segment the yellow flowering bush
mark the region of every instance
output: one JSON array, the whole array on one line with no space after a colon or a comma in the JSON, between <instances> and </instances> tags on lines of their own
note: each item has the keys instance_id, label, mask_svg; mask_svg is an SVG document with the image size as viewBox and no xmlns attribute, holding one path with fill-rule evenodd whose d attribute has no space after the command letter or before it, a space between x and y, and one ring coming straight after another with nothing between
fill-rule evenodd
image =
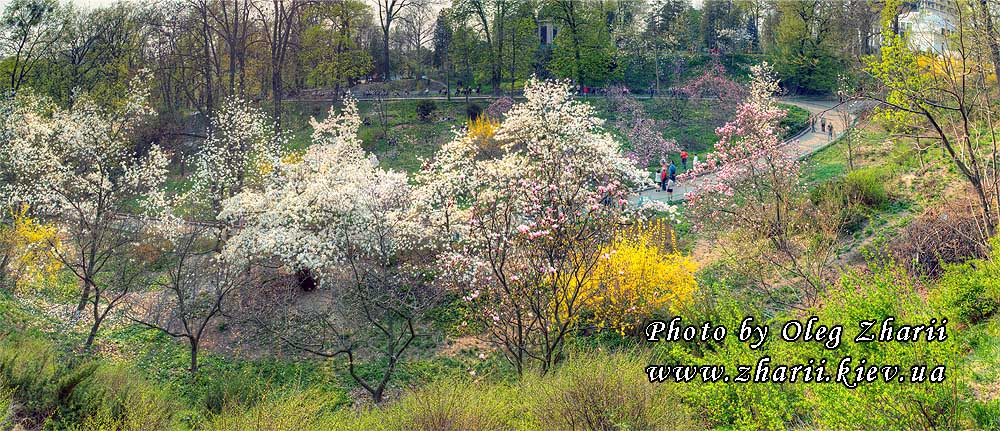
<instances>
[{"instance_id":1,"label":"yellow flowering bush","mask_svg":"<svg viewBox=\"0 0 1000 431\"><path fill-rule=\"evenodd\" d=\"M478 118L469 120L467 124L469 138L475 143L478 149L480 159L490 159L499 156L501 152L498 143L493 138L500 126L499 122L490 119L484 115L480 115Z\"/></svg>"},{"instance_id":2,"label":"yellow flowering bush","mask_svg":"<svg viewBox=\"0 0 1000 431\"><path fill-rule=\"evenodd\" d=\"M665 308L674 308L689 301L697 287L694 275L698 265L690 258L677 251L672 231L667 223L659 220L650 223L636 226L620 232L614 242L605 247L587 292L588 305L598 326L612 328L623 335L633 333L652 313Z\"/></svg>"},{"instance_id":3,"label":"yellow flowering bush","mask_svg":"<svg viewBox=\"0 0 1000 431\"><path fill-rule=\"evenodd\" d=\"M300 151L293 151L286 154L280 158L280 163L291 165L300 163L303 159L304 152ZM265 177L270 175L275 172L275 167L273 163L267 160L263 160L258 163L257 168L261 176Z\"/></svg>"},{"instance_id":4,"label":"yellow flowering bush","mask_svg":"<svg viewBox=\"0 0 1000 431\"><path fill-rule=\"evenodd\" d=\"M10 276L14 283L24 282L33 283L42 282L52 279L55 275L59 268L59 262L56 257L52 246L58 243L58 237L56 228L39 222L28 215L28 207L24 206L20 209L11 211L10 223L0 227L0 268L3 272L0 278Z\"/></svg>"}]
</instances>

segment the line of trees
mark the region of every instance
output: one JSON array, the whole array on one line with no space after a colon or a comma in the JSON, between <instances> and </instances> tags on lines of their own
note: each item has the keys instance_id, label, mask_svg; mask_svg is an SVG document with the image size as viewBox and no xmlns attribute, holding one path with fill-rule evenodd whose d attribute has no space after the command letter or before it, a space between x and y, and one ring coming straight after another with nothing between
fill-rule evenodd
<instances>
[{"instance_id":1,"label":"line of trees","mask_svg":"<svg viewBox=\"0 0 1000 431\"><path fill-rule=\"evenodd\" d=\"M519 89L529 76L568 78L581 85L601 87L617 84L644 91L669 87L696 53L713 51L732 61L737 55L768 56L786 87L803 92L828 92L834 90L837 74L877 49L881 1L864 0L810 1L760 0L706 0L696 10L689 0L623 0L599 2L552 0L380 0L371 3L358 0L179 0L155 4L125 0L102 8L86 9L66 0L14 0L7 4L0 21L0 72L11 91L26 85L49 94L62 104L73 104L74 94L119 93L137 66L149 67L153 74L153 103L162 112L198 111L207 118L227 96L272 102L274 116L280 124L281 101L307 90L322 90L334 98L360 82L416 78L405 90L473 88L494 94ZM541 31L555 36L543 41Z\"/></svg>"}]
</instances>

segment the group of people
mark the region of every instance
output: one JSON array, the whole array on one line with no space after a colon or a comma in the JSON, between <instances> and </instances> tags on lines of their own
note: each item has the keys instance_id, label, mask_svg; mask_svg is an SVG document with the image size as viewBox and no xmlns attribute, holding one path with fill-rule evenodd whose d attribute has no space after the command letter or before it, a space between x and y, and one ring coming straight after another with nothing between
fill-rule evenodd
<instances>
[{"instance_id":1,"label":"group of people","mask_svg":"<svg viewBox=\"0 0 1000 431\"><path fill-rule=\"evenodd\" d=\"M828 138L828 140L832 140L834 132L833 128L834 128L832 120L828 123L824 116L820 118L821 128L821 133L826 134ZM816 117L812 116L810 119L810 126L812 132L816 132Z\"/></svg>"},{"instance_id":2,"label":"group of people","mask_svg":"<svg viewBox=\"0 0 1000 431\"><path fill-rule=\"evenodd\" d=\"M673 159L670 160L668 164L666 159L661 158L660 163L660 168L657 173L656 182L660 184L660 191L664 191L668 193L668 200L673 200L673 189L676 184L677 165ZM682 167L686 172L687 166L688 155L687 151L682 151L680 156Z\"/></svg>"}]
</instances>

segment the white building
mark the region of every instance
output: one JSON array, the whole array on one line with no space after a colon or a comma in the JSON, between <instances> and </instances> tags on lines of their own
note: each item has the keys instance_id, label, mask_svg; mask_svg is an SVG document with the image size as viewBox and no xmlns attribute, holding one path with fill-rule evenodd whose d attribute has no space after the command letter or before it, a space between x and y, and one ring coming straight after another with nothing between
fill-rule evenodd
<instances>
[{"instance_id":1,"label":"white building","mask_svg":"<svg viewBox=\"0 0 1000 431\"><path fill-rule=\"evenodd\" d=\"M548 46L552 44L554 40L558 33L558 29L557 28L552 21L545 20L539 23L539 37L540 45L544 46Z\"/></svg>"},{"instance_id":2,"label":"white building","mask_svg":"<svg viewBox=\"0 0 1000 431\"><path fill-rule=\"evenodd\" d=\"M955 19L957 12L956 6L953 0L917 0L908 3L909 8L899 16L900 30L913 50L943 54L948 51L948 38L956 30Z\"/></svg>"}]
</instances>

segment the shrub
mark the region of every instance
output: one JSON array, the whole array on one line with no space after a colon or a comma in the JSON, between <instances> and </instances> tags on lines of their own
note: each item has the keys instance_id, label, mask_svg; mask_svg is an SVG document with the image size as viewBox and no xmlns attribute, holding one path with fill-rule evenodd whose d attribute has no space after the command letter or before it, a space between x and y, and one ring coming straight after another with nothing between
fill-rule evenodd
<instances>
[{"instance_id":1,"label":"shrub","mask_svg":"<svg viewBox=\"0 0 1000 431\"><path fill-rule=\"evenodd\" d=\"M990 260L974 260L965 263L946 266L944 274L939 283L937 293L955 316L959 322L972 324L981 322L995 314L1000 308L1000 264ZM992 256L1000 256L1000 240L994 240Z\"/></svg>"},{"instance_id":2,"label":"shrub","mask_svg":"<svg viewBox=\"0 0 1000 431\"><path fill-rule=\"evenodd\" d=\"M332 401L328 395L316 390L296 391L282 398L263 401L248 409L243 410L236 406L232 406L220 414L213 416L204 426L199 428L208 431L287 431L328 430L333 429L334 425L329 423L331 417L323 413L329 408Z\"/></svg>"},{"instance_id":3,"label":"shrub","mask_svg":"<svg viewBox=\"0 0 1000 431\"><path fill-rule=\"evenodd\" d=\"M219 414L233 406L252 407L265 396L268 390L261 377L245 371L226 371L204 383L203 392L200 398L202 406L205 410L214 414Z\"/></svg>"},{"instance_id":4,"label":"shrub","mask_svg":"<svg viewBox=\"0 0 1000 431\"><path fill-rule=\"evenodd\" d=\"M56 423L64 425L58 429L69 428L73 424L83 424L82 429L91 429L133 431L170 429L174 406L167 395L147 381L137 376L131 368L117 364L103 363L86 363L74 369L61 380L62 403Z\"/></svg>"},{"instance_id":5,"label":"shrub","mask_svg":"<svg viewBox=\"0 0 1000 431\"><path fill-rule=\"evenodd\" d=\"M821 185L814 190L812 194L813 201L817 202L822 199L832 199L838 202L843 206L849 206L860 205L868 208L879 209L884 208L889 202L890 198L884 184L887 176L882 169L874 167L868 167L852 171L844 176Z\"/></svg>"},{"instance_id":6,"label":"shrub","mask_svg":"<svg viewBox=\"0 0 1000 431\"><path fill-rule=\"evenodd\" d=\"M623 335L631 334L654 313L671 305L682 304L689 300L697 286L694 276L697 266L690 258L678 252L669 226L662 219L647 225L642 225L620 232L614 242L606 246L602 258L596 266L592 283L584 289L584 296L590 298L588 304L598 325L611 328Z\"/></svg>"},{"instance_id":7,"label":"shrub","mask_svg":"<svg viewBox=\"0 0 1000 431\"><path fill-rule=\"evenodd\" d=\"M418 102L416 106L416 112L421 121L427 121L433 113L437 108L436 103L432 100L426 99Z\"/></svg>"},{"instance_id":8,"label":"shrub","mask_svg":"<svg viewBox=\"0 0 1000 431\"><path fill-rule=\"evenodd\" d=\"M500 385L487 391L468 384L440 381L405 397L392 407L386 416L390 430L437 431L491 431L509 430L513 427L506 421L514 416L518 408L515 397L508 387Z\"/></svg>"},{"instance_id":9,"label":"shrub","mask_svg":"<svg viewBox=\"0 0 1000 431\"><path fill-rule=\"evenodd\" d=\"M497 158L502 156L503 152L499 144L494 138L495 133L500 126L500 122L494 121L485 115L481 115L474 119L469 120L467 124L470 139L474 142L478 150L477 159L486 160Z\"/></svg>"},{"instance_id":10,"label":"shrub","mask_svg":"<svg viewBox=\"0 0 1000 431\"><path fill-rule=\"evenodd\" d=\"M479 118L483 110L478 104L474 104L474 103L467 106L466 110L467 118L470 120L475 120Z\"/></svg>"},{"instance_id":11,"label":"shrub","mask_svg":"<svg viewBox=\"0 0 1000 431\"><path fill-rule=\"evenodd\" d=\"M590 430L671 430L704 429L692 417L690 409L683 404L676 385L660 383L650 383L642 377L641 371L649 364L649 360L633 354L602 355L598 354L585 354L568 360L549 377L524 382L531 393L525 395L530 402L528 417L534 422L528 429Z\"/></svg>"},{"instance_id":12,"label":"shrub","mask_svg":"<svg viewBox=\"0 0 1000 431\"><path fill-rule=\"evenodd\" d=\"M6 389L7 385L0 379L0 429L8 429L11 425L12 417L13 389Z\"/></svg>"},{"instance_id":13,"label":"shrub","mask_svg":"<svg viewBox=\"0 0 1000 431\"><path fill-rule=\"evenodd\" d=\"M649 362L647 357L630 353L588 353L572 357L547 375L528 373L516 384L456 382L454 378L439 381L407 394L389 406L371 408L357 412L341 411L325 424L328 430L440 431L574 430L687 430L704 428L693 416L690 408L680 402L679 386L670 384L651 384L641 376L642 371Z\"/></svg>"},{"instance_id":14,"label":"shrub","mask_svg":"<svg viewBox=\"0 0 1000 431\"><path fill-rule=\"evenodd\" d=\"M884 208L889 201L889 195L885 187L886 174L882 169L874 167L868 167L855 170L850 172L843 178L842 185L844 193L849 202L856 203L872 208Z\"/></svg>"},{"instance_id":15,"label":"shrub","mask_svg":"<svg viewBox=\"0 0 1000 431\"><path fill-rule=\"evenodd\" d=\"M0 224L0 288L9 281L15 286L20 282L33 283L53 282L60 265L50 243L58 243L58 238L56 230L53 226L43 224L30 217L27 206L23 206L20 210L10 211L10 219L8 225ZM0 222L5 218L0 215Z\"/></svg>"},{"instance_id":16,"label":"shrub","mask_svg":"<svg viewBox=\"0 0 1000 431\"><path fill-rule=\"evenodd\" d=\"M861 358L872 364L896 364L902 367L901 373L908 376L909 366L926 364L928 374L937 365L947 366L948 376L945 384L900 382L892 383L860 384L853 390L838 384L811 385L805 408L819 429L856 429L859 424L865 424L864 429L895 430L930 429L958 429L957 422L958 395L951 381L960 379L961 368L957 363L962 357L958 340L962 337L949 326L947 339L941 342L908 342L854 343L847 337L837 350L827 351L818 343L786 343L796 351L800 362L805 358L826 359L830 365L847 356L854 358L853 368ZM857 322L869 319L881 320L891 316L896 318L895 325L928 323L932 318L941 323L943 318L920 292L906 271L886 256L869 256L868 270L846 274L839 285L832 287L824 305L816 314L822 323L857 327Z\"/></svg>"},{"instance_id":17,"label":"shrub","mask_svg":"<svg viewBox=\"0 0 1000 431\"><path fill-rule=\"evenodd\" d=\"M986 247L978 239L982 237L982 229L977 218L975 206L960 199L940 204L929 209L913 220L889 244L889 249L911 273L936 277L942 274L945 265L951 263L959 263L971 258L981 258L986 256Z\"/></svg>"},{"instance_id":18,"label":"shrub","mask_svg":"<svg viewBox=\"0 0 1000 431\"><path fill-rule=\"evenodd\" d=\"M495 119L500 119L513 107L514 103L513 99L507 96L506 96L493 100L484 112L486 116Z\"/></svg>"},{"instance_id":19,"label":"shrub","mask_svg":"<svg viewBox=\"0 0 1000 431\"><path fill-rule=\"evenodd\" d=\"M884 185L887 175L881 168L869 167L852 171L842 177L823 183L811 191L811 199L814 204L828 208L839 213L840 225L840 232L853 232L860 228L873 210L886 208L891 199Z\"/></svg>"},{"instance_id":20,"label":"shrub","mask_svg":"<svg viewBox=\"0 0 1000 431\"><path fill-rule=\"evenodd\" d=\"M13 334L0 339L0 379L7 387L2 389L13 389L13 398L19 401L19 416L23 416L29 425L38 425L52 414L58 404L59 394L57 379L63 369L58 353L51 344L37 336L29 334Z\"/></svg>"}]
</instances>

